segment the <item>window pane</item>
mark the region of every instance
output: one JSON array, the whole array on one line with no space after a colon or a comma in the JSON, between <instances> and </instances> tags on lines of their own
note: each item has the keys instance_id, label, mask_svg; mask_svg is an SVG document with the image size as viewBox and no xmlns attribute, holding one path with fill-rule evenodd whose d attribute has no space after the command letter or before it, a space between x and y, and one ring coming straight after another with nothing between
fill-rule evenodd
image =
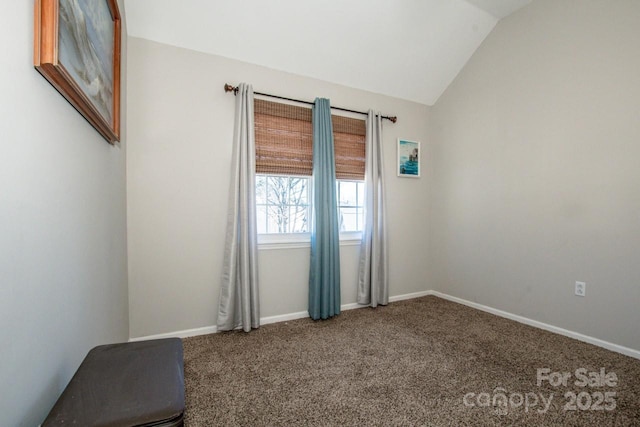
<instances>
[{"instance_id":1,"label":"window pane","mask_svg":"<svg viewBox=\"0 0 640 427\"><path fill-rule=\"evenodd\" d=\"M308 232L308 221L307 216L308 210L307 206L290 206L290 228L289 232L293 233Z\"/></svg>"},{"instance_id":2,"label":"window pane","mask_svg":"<svg viewBox=\"0 0 640 427\"><path fill-rule=\"evenodd\" d=\"M268 205L268 218L267 233L286 233L288 226L288 218L289 214L287 205Z\"/></svg>"},{"instance_id":3,"label":"window pane","mask_svg":"<svg viewBox=\"0 0 640 427\"><path fill-rule=\"evenodd\" d=\"M262 234L267 233L267 211L265 206L257 206L256 214L257 220L257 233Z\"/></svg>"},{"instance_id":4,"label":"window pane","mask_svg":"<svg viewBox=\"0 0 640 427\"><path fill-rule=\"evenodd\" d=\"M268 186L268 199L267 201L269 205L273 205L280 206L288 204L288 177L267 176Z\"/></svg>"},{"instance_id":5,"label":"window pane","mask_svg":"<svg viewBox=\"0 0 640 427\"><path fill-rule=\"evenodd\" d=\"M355 231L361 231L357 229L358 222L357 218L358 214L356 208L340 208L340 231L344 232Z\"/></svg>"},{"instance_id":6,"label":"window pane","mask_svg":"<svg viewBox=\"0 0 640 427\"><path fill-rule=\"evenodd\" d=\"M364 206L365 196L365 186L364 182L358 182L357 185L357 193L358 191L357 204L359 206Z\"/></svg>"},{"instance_id":7,"label":"window pane","mask_svg":"<svg viewBox=\"0 0 640 427\"><path fill-rule=\"evenodd\" d=\"M290 189L290 194L289 201L291 205L308 205L308 187L309 179L307 178L291 177L289 185Z\"/></svg>"},{"instance_id":8,"label":"window pane","mask_svg":"<svg viewBox=\"0 0 640 427\"><path fill-rule=\"evenodd\" d=\"M339 195L339 206L357 206L357 183L352 181L340 181L339 184L340 188Z\"/></svg>"},{"instance_id":9,"label":"window pane","mask_svg":"<svg viewBox=\"0 0 640 427\"><path fill-rule=\"evenodd\" d=\"M266 204L266 196L267 192L266 183L266 177L262 175L256 175L256 205Z\"/></svg>"}]
</instances>

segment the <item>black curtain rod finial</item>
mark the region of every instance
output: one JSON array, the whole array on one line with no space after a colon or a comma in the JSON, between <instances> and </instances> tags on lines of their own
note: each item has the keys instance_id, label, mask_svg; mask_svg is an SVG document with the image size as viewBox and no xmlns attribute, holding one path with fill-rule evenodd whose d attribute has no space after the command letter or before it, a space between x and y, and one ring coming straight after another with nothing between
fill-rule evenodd
<instances>
[{"instance_id":1,"label":"black curtain rod finial","mask_svg":"<svg viewBox=\"0 0 640 427\"><path fill-rule=\"evenodd\" d=\"M233 86L229 84L225 84L224 87L225 92L229 92L233 91L235 96L237 94L238 88Z\"/></svg>"}]
</instances>

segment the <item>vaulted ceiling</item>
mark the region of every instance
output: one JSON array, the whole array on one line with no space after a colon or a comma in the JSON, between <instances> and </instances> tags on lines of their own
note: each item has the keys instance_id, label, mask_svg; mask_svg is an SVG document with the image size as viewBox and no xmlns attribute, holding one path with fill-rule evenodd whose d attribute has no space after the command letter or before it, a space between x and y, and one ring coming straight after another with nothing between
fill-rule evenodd
<instances>
[{"instance_id":1,"label":"vaulted ceiling","mask_svg":"<svg viewBox=\"0 0 640 427\"><path fill-rule=\"evenodd\" d=\"M426 104L433 105L500 19L531 2L527 0L329 0L315 1L281 0L125 0L125 13L129 35L180 47L201 51L356 88Z\"/></svg>"}]
</instances>

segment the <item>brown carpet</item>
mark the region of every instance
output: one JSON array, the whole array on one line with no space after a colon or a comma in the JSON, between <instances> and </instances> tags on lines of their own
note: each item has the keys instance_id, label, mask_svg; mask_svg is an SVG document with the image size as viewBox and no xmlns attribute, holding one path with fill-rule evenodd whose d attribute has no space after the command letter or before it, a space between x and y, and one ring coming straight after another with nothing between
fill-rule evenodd
<instances>
[{"instance_id":1,"label":"brown carpet","mask_svg":"<svg viewBox=\"0 0 640 427\"><path fill-rule=\"evenodd\" d=\"M221 333L185 339L186 426L363 426L386 425L463 426L468 425L625 426L640 425L640 360L518 323L438 298L430 296L391 304L385 307L350 310L331 320L315 322L305 319L264 326L248 334L241 332ZM617 375L616 385L578 387L576 369L599 373L602 368ZM570 372L566 385L551 386L547 380L537 386L537 368L549 368L551 372ZM540 394L551 403L546 412ZM577 396L576 402L564 395L569 392ZM505 404L498 395L502 392L507 396ZM564 410L573 402L576 410ZM614 393L604 402L605 392Z\"/></svg>"}]
</instances>

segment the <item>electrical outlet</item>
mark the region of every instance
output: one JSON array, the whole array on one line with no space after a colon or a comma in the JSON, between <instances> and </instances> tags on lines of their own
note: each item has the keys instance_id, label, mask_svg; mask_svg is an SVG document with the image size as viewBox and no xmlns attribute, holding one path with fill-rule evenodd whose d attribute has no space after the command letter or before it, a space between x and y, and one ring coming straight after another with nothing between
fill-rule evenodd
<instances>
[{"instance_id":1,"label":"electrical outlet","mask_svg":"<svg viewBox=\"0 0 640 427\"><path fill-rule=\"evenodd\" d=\"M586 294L586 283L584 282L575 281L575 295L578 296L584 297Z\"/></svg>"}]
</instances>

